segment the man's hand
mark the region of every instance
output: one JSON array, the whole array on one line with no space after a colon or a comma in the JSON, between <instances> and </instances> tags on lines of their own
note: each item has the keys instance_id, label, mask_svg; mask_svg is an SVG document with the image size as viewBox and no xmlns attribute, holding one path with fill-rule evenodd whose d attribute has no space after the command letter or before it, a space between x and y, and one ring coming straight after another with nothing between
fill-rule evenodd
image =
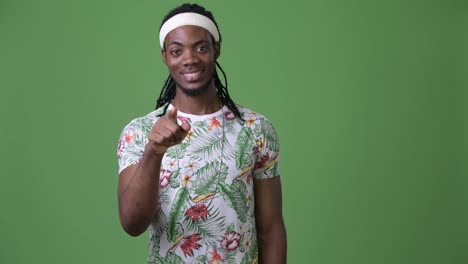
<instances>
[{"instance_id":1,"label":"man's hand","mask_svg":"<svg viewBox=\"0 0 468 264\"><path fill-rule=\"evenodd\" d=\"M181 143L191 128L191 124L184 122L180 127L177 122L177 110L174 106L166 115L158 119L158 120L153 126L148 136L149 142L148 146L153 153L157 155L163 155L169 147L176 145Z\"/></svg>"}]
</instances>

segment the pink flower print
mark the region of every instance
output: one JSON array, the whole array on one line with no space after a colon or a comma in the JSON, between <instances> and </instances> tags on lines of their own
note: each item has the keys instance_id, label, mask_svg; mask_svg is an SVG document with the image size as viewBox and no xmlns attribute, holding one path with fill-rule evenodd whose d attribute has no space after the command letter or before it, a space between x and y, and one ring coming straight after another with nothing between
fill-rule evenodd
<instances>
[{"instance_id":1,"label":"pink flower print","mask_svg":"<svg viewBox=\"0 0 468 264\"><path fill-rule=\"evenodd\" d=\"M124 146L121 140L119 140L117 150L117 155L120 157L122 154L122 152L124 148Z\"/></svg>"},{"instance_id":2,"label":"pink flower print","mask_svg":"<svg viewBox=\"0 0 468 264\"><path fill-rule=\"evenodd\" d=\"M177 120L178 119L183 123L191 123L191 119L187 117L181 116L177 116Z\"/></svg>"},{"instance_id":3,"label":"pink flower print","mask_svg":"<svg viewBox=\"0 0 468 264\"><path fill-rule=\"evenodd\" d=\"M166 187L169 183L170 182L169 178L172 176L173 172L169 171L170 170L161 169L160 172L160 187L162 188Z\"/></svg>"},{"instance_id":4,"label":"pink flower print","mask_svg":"<svg viewBox=\"0 0 468 264\"><path fill-rule=\"evenodd\" d=\"M221 255L216 248L212 247L209 247L208 251L209 253L209 264L220 264L224 263L224 260Z\"/></svg>"},{"instance_id":5,"label":"pink flower print","mask_svg":"<svg viewBox=\"0 0 468 264\"><path fill-rule=\"evenodd\" d=\"M235 231L231 231L231 232L225 234L223 239L221 243L224 248L229 251L231 251L237 249L239 246L240 235L236 232Z\"/></svg>"},{"instance_id":6,"label":"pink flower print","mask_svg":"<svg viewBox=\"0 0 468 264\"><path fill-rule=\"evenodd\" d=\"M192 219L192 220L197 221L201 218L201 219L206 220L208 216L208 210L206 205L204 204L198 204L191 207L186 211L185 215Z\"/></svg>"},{"instance_id":7,"label":"pink flower print","mask_svg":"<svg viewBox=\"0 0 468 264\"><path fill-rule=\"evenodd\" d=\"M132 134L126 133L124 137L125 141L128 143L129 143L134 139L135 135L134 133Z\"/></svg>"},{"instance_id":8,"label":"pink flower print","mask_svg":"<svg viewBox=\"0 0 468 264\"><path fill-rule=\"evenodd\" d=\"M231 120L235 119L235 115L232 111L228 110L229 111L224 112L224 116L226 120Z\"/></svg>"},{"instance_id":9,"label":"pink flower print","mask_svg":"<svg viewBox=\"0 0 468 264\"><path fill-rule=\"evenodd\" d=\"M256 162L254 169L257 169L263 167L270 159L269 155L268 154L268 153L264 155L261 158L261 160Z\"/></svg>"},{"instance_id":10,"label":"pink flower print","mask_svg":"<svg viewBox=\"0 0 468 264\"><path fill-rule=\"evenodd\" d=\"M260 153L259 149L257 145L254 145L252 149L254 153L254 154L258 155Z\"/></svg>"},{"instance_id":11,"label":"pink flower print","mask_svg":"<svg viewBox=\"0 0 468 264\"><path fill-rule=\"evenodd\" d=\"M194 256L193 249L198 249L202 246L198 243L197 242L202 239L201 238L199 235L200 234L193 234L186 237L185 238L180 247L183 252L185 257L190 256Z\"/></svg>"},{"instance_id":12,"label":"pink flower print","mask_svg":"<svg viewBox=\"0 0 468 264\"><path fill-rule=\"evenodd\" d=\"M214 128L220 128L221 126L220 122L215 118L217 117L212 117L210 120L210 125L208 126L208 130L210 131Z\"/></svg>"}]
</instances>

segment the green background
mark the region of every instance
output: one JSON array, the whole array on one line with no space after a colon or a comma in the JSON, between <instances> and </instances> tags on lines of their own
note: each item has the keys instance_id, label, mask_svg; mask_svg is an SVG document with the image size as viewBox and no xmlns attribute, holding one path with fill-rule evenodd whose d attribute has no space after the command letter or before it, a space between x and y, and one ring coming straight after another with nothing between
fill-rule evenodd
<instances>
[{"instance_id":1,"label":"green background","mask_svg":"<svg viewBox=\"0 0 468 264\"><path fill-rule=\"evenodd\" d=\"M328 0L250 1L198 1L214 12L224 39L220 61L228 75L230 93L236 102L264 114L275 124L281 140L284 213L288 236L288 263L340 264L345 263L426 263L455 264L468 263L468 170L467 165L468 11L466 1L363 1ZM134 238L126 235L119 225L116 196L117 176L116 146L121 130L131 119L144 115L153 109L167 72L161 60L157 36L162 15L183 1L61 0L0 0L1 173L0 196L0 263L144 263L147 251L147 234Z\"/></svg>"}]
</instances>

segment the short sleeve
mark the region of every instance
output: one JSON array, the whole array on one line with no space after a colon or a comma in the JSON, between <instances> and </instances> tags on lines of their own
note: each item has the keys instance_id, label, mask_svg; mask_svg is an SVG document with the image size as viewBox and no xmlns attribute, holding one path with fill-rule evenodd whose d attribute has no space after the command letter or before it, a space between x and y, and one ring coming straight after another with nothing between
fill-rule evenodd
<instances>
[{"instance_id":1,"label":"short sleeve","mask_svg":"<svg viewBox=\"0 0 468 264\"><path fill-rule=\"evenodd\" d=\"M119 174L127 167L134 164L139 163L143 156L144 150L146 145L148 141L148 135L150 131L153 124L152 120L148 118L138 118L130 122L123 130L121 134L118 142L117 151L118 162L119 168L118 170Z\"/></svg>"},{"instance_id":2,"label":"short sleeve","mask_svg":"<svg viewBox=\"0 0 468 264\"><path fill-rule=\"evenodd\" d=\"M255 140L254 150L256 159L255 166L253 172L254 179L267 179L275 177L280 175L279 166L280 155L279 154L279 141L277 133L273 126L269 120L265 118L261 118L258 123L259 123L253 131Z\"/></svg>"}]
</instances>

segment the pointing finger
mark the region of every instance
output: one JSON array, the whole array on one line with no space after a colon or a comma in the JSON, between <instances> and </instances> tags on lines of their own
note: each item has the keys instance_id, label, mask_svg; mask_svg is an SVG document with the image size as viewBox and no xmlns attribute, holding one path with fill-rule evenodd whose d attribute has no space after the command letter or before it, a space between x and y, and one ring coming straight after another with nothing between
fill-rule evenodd
<instances>
[{"instance_id":1,"label":"pointing finger","mask_svg":"<svg viewBox=\"0 0 468 264\"><path fill-rule=\"evenodd\" d=\"M173 107L167 115L168 119L174 121L176 124L177 122L177 111L176 107Z\"/></svg>"}]
</instances>

